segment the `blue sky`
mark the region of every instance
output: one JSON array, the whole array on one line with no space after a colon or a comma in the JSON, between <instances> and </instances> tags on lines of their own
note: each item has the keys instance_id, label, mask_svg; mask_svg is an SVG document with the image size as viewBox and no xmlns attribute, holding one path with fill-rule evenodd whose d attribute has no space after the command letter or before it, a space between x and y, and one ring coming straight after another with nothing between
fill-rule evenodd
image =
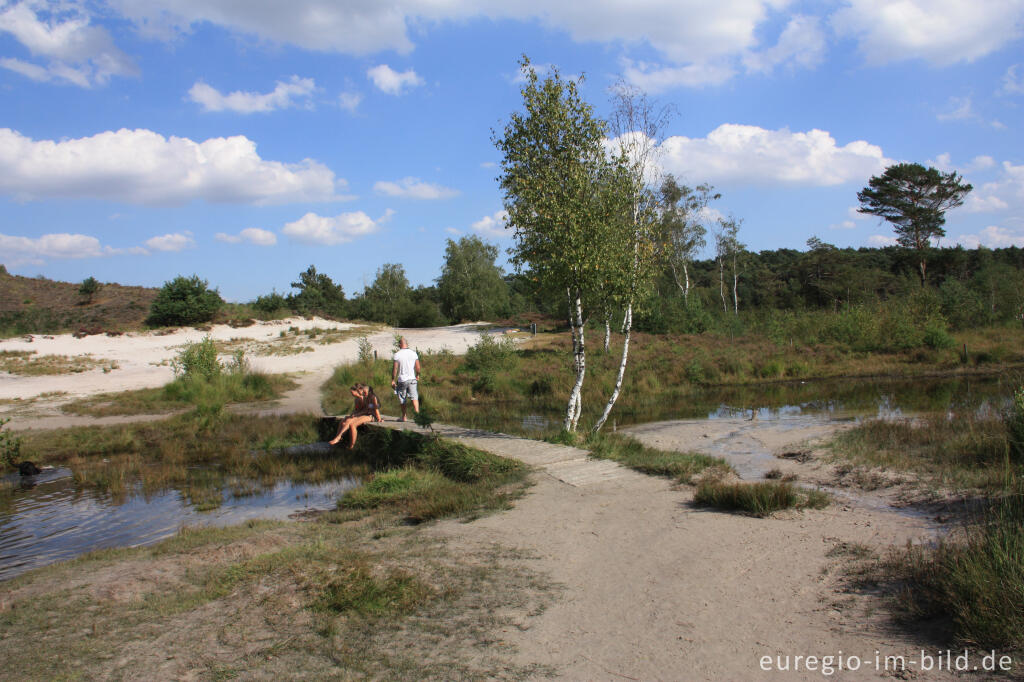
<instances>
[{"instance_id":1,"label":"blue sky","mask_svg":"<svg viewBox=\"0 0 1024 682\"><path fill-rule=\"evenodd\" d=\"M821 0L603 0L587 3L438 0L247 0L0 0L0 260L12 273L74 281L93 276L102 281L157 286L179 274L200 274L230 300L246 301L274 289L282 293L310 263L342 285L348 295L359 292L383 263L402 262L413 285L431 283L440 272L446 240L475 233L505 249L512 244L502 222L496 151L490 137L520 105L517 59L524 53L542 70L553 64L565 75L585 75L581 91L602 117L610 112L609 88L621 79L676 109L660 145L659 166L689 184L711 182L722 195L714 210L743 220L739 238L752 249L803 248L811 235L841 246L880 246L893 240L889 226L856 213L856 192L891 163L910 160L960 172L975 188L963 207L948 213L946 245L1024 246L1024 146L1020 122L1024 97L1024 0Z\"/></svg>"}]
</instances>

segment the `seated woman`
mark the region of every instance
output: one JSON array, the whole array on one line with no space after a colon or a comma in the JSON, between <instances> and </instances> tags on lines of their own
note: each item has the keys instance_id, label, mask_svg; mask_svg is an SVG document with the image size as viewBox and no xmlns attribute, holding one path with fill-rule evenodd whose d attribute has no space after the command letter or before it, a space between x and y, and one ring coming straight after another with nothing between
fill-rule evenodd
<instances>
[{"instance_id":1,"label":"seated woman","mask_svg":"<svg viewBox=\"0 0 1024 682\"><path fill-rule=\"evenodd\" d=\"M357 436L357 428L362 425L371 421L381 421L379 400L371 387L360 383L351 387L349 392L353 395L354 401L353 413L340 420L338 433L329 443L334 446L341 441L346 430L350 432L350 439L349 449L354 448Z\"/></svg>"}]
</instances>

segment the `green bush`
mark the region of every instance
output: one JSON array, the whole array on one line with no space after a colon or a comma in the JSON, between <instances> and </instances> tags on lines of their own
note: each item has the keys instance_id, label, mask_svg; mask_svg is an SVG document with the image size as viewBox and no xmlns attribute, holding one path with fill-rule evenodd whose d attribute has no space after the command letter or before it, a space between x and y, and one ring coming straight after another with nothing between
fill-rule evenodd
<instances>
[{"instance_id":1,"label":"green bush","mask_svg":"<svg viewBox=\"0 0 1024 682\"><path fill-rule=\"evenodd\" d=\"M14 435L9 431L4 431L3 428L10 420L6 418L0 418L0 463L8 467L14 468L18 465L20 457L22 442L20 438Z\"/></svg>"},{"instance_id":2,"label":"green bush","mask_svg":"<svg viewBox=\"0 0 1024 682\"><path fill-rule=\"evenodd\" d=\"M254 309L265 316L273 315L278 312L289 308L287 299L282 295L274 291L272 293L265 295L258 296L251 304Z\"/></svg>"},{"instance_id":3,"label":"green bush","mask_svg":"<svg viewBox=\"0 0 1024 682\"><path fill-rule=\"evenodd\" d=\"M151 326L189 325L211 321L224 303L216 289L208 289L208 282L194 275L188 278L180 276L164 284L151 306L149 316L146 321Z\"/></svg>"},{"instance_id":4,"label":"green bush","mask_svg":"<svg viewBox=\"0 0 1024 682\"><path fill-rule=\"evenodd\" d=\"M218 360L216 346L211 337L207 336L198 342L187 343L171 363L172 369L176 377L187 379L199 378L209 380L221 374L224 369Z\"/></svg>"}]
</instances>

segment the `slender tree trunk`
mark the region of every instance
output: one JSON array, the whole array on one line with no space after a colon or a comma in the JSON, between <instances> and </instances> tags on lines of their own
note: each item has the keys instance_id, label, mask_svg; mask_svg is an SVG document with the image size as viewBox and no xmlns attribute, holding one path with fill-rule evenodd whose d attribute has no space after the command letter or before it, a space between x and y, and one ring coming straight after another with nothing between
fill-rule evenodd
<instances>
[{"instance_id":1,"label":"slender tree trunk","mask_svg":"<svg viewBox=\"0 0 1024 682\"><path fill-rule=\"evenodd\" d=\"M677 286L684 297L684 302L688 294L687 287L680 281L675 264L670 260L669 263L673 278L674 282ZM685 263L684 265L684 274L685 272Z\"/></svg>"},{"instance_id":2,"label":"slender tree trunk","mask_svg":"<svg viewBox=\"0 0 1024 682\"><path fill-rule=\"evenodd\" d=\"M609 352L610 346L610 332L611 312L606 313L605 322L604 350L605 353Z\"/></svg>"},{"instance_id":3,"label":"slender tree trunk","mask_svg":"<svg viewBox=\"0 0 1024 682\"><path fill-rule=\"evenodd\" d=\"M684 303L688 303L688 297L690 289L690 281L688 275L688 267L685 261L682 264L684 275L685 284L684 295Z\"/></svg>"},{"instance_id":4,"label":"slender tree trunk","mask_svg":"<svg viewBox=\"0 0 1024 682\"><path fill-rule=\"evenodd\" d=\"M627 308L625 313L626 323L626 327L620 364L614 388L601 416L593 428L591 432L596 433L602 428L608 417L618 397L620 392L627 363L629 346L631 333L632 311L631 303Z\"/></svg>"},{"instance_id":5,"label":"slender tree trunk","mask_svg":"<svg viewBox=\"0 0 1024 682\"><path fill-rule=\"evenodd\" d=\"M738 274L736 264L735 255L733 261L733 291L734 315L738 315Z\"/></svg>"},{"instance_id":6,"label":"slender tree trunk","mask_svg":"<svg viewBox=\"0 0 1024 682\"><path fill-rule=\"evenodd\" d=\"M921 279L922 287L925 287L927 282L926 277L926 261L922 258L919 264Z\"/></svg>"},{"instance_id":7,"label":"slender tree trunk","mask_svg":"<svg viewBox=\"0 0 1024 682\"><path fill-rule=\"evenodd\" d=\"M580 293L578 291L570 293L572 304L570 323L572 329L574 360L574 366L576 374L576 379L569 398L564 426L565 431L575 432L581 411L581 391L584 380L585 369L584 323L582 315L582 305Z\"/></svg>"},{"instance_id":8,"label":"slender tree trunk","mask_svg":"<svg viewBox=\"0 0 1024 682\"><path fill-rule=\"evenodd\" d=\"M720 276L720 295L723 306L723 312L727 312L727 302L725 293L724 278L724 262L720 257L718 261L719 266Z\"/></svg>"}]
</instances>

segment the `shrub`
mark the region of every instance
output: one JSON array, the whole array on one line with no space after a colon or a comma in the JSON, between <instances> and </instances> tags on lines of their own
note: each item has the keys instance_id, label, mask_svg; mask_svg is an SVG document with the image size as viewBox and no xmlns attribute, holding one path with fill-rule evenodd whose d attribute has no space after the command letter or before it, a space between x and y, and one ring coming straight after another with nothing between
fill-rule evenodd
<instances>
[{"instance_id":1,"label":"shrub","mask_svg":"<svg viewBox=\"0 0 1024 682\"><path fill-rule=\"evenodd\" d=\"M358 338L357 342L358 352L358 360L361 364L368 365L374 361L374 354L373 347L367 336L364 335Z\"/></svg>"},{"instance_id":2,"label":"shrub","mask_svg":"<svg viewBox=\"0 0 1024 682\"><path fill-rule=\"evenodd\" d=\"M12 468L17 467L20 457L22 442L20 438L14 435L9 431L4 431L3 428L10 420L5 418L0 418L0 463Z\"/></svg>"},{"instance_id":3,"label":"shrub","mask_svg":"<svg viewBox=\"0 0 1024 682\"><path fill-rule=\"evenodd\" d=\"M217 349L211 337L207 336L200 341L193 343L187 343L171 363L172 369L176 377L187 379L199 378L209 380L221 374L223 368L217 358Z\"/></svg>"},{"instance_id":4,"label":"shrub","mask_svg":"<svg viewBox=\"0 0 1024 682\"><path fill-rule=\"evenodd\" d=\"M189 325L211 321L224 302L216 289L210 291L207 280L201 280L197 275L187 278L181 275L164 284L151 306L147 324L154 326Z\"/></svg>"},{"instance_id":5,"label":"shrub","mask_svg":"<svg viewBox=\"0 0 1024 682\"><path fill-rule=\"evenodd\" d=\"M79 295L86 299L87 303L92 303L95 295L101 287L100 282L91 276L83 281L78 290Z\"/></svg>"},{"instance_id":6,"label":"shrub","mask_svg":"<svg viewBox=\"0 0 1024 682\"><path fill-rule=\"evenodd\" d=\"M272 293L265 295L258 296L251 304L254 309L260 313L267 316L275 314L279 311L288 309L288 300L282 295L274 291Z\"/></svg>"}]
</instances>

